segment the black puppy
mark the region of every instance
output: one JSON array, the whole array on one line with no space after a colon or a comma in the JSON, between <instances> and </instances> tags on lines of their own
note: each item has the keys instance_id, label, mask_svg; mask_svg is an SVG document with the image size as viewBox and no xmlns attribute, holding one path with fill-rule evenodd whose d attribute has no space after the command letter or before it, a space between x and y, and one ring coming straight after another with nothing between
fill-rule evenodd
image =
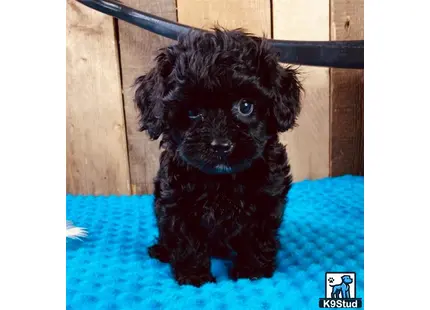
<instances>
[{"instance_id":1,"label":"black puppy","mask_svg":"<svg viewBox=\"0 0 430 310\"><path fill-rule=\"evenodd\" d=\"M136 80L135 100L140 113L141 131L147 131L151 139L156 140L162 135L160 146L164 149L160 159L160 167L155 180L155 211L159 233L158 243L149 248L149 255L171 265L177 283L199 286L215 280L210 271L210 257L230 257L235 260L230 274L233 279L271 277L276 268L276 257L279 246L277 233L283 217L287 194L292 182L285 147L278 141L278 132L284 132L293 127L300 110L300 95L302 89L294 69L281 67L278 63L276 54L264 40L239 30L228 31L216 28L213 32L191 32L178 40L177 44L162 49L156 59L156 66L145 75Z\"/></svg>"}]
</instances>

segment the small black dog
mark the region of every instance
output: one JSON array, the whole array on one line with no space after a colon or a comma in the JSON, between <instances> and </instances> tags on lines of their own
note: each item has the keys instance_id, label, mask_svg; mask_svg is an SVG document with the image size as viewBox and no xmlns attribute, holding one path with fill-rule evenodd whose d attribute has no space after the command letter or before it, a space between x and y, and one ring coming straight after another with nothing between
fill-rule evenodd
<instances>
[{"instance_id":1,"label":"small black dog","mask_svg":"<svg viewBox=\"0 0 430 310\"><path fill-rule=\"evenodd\" d=\"M213 32L193 31L179 39L178 43L161 50L156 59L156 67L136 80L135 100L140 113L141 131L147 131L151 139L156 140L162 135L160 146L165 150L161 154L159 171L155 179L155 211L159 233L158 243L149 248L149 255L171 265L175 278L179 284L190 284L196 286L215 281L210 269L210 257L233 258L234 264L230 274L233 279L271 277L276 268L276 257L279 246L278 233L292 180L285 147L278 141L278 133L286 131L294 126L300 110L300 97L302 88L294 69L281 67L277 60L277 55L264 39L253 36L241 30L224 30L216 27Z\"/></svg>"}]
</instances>

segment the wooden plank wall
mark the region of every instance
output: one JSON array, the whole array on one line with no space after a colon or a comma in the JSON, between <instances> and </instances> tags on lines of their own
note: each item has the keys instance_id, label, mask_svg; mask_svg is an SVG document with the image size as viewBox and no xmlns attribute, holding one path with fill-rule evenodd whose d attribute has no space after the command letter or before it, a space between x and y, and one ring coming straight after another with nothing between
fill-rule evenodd
<instances>
[{"instance_id":1,"label":"wooden plank wall","mask_svg":"<svg viewBox=\"0 0 430 310\"><path fill-rule=\"evenodd\" d=\"M364 175L364 74L362 70L331 69L331 100L330 165L330 175L335 176L346 174L351 174ZM352 40L364 38L364 4L363 0L356 0L352 1L344 0L331 0L331 40Z\"/></svg>"},{"instance_id":2,"label":"wooden plank wall","mask_svg":"<svg viewBox=\"0 0 430 310\"><path fill-rule=\"evenodd\" d=\"M329 175L329 127L330 109L329 86L329 68L323 68L303 66L299 68L301 80L305 91L302 98L302 112L297 121L298 127L291 131L282 135L281 140L287 145L293 176L296 181L308 178L313 179ZM273 0L273 26L275 39L302 40L329 40L329 6L327 1L315 0Z\"/></svg>"},{"instance_id":3,"label":"wooden plank wall","mask_svg":"<svg viewBox=\"0 0 430 310\"><path fill-rule=\"evenodd\" d=\"M172 42L126 23L117 21L68 0L67 22L67 191L73 193L151 193L153 189L152 181L158 166L158 142L149 140L144 133L138 132L137 112L134 105L132 84L138 76L147 72L153 63L153 58L159 48ZM288 133L281 135L281 141L287 145L295 181L345 174L363 174L363 71L308 67L302 66L300 70L305 89L302 113L298 121L299 127ZM363 0L164 0L160 1L142 0L122 0L125 4L172 20L198 27L209 28L217 24L226 28L242 27L256 34L279 39L322 40L363 39Z\"/></svg>"},{"instance_id":4,"label":"wooden plank wall","mask_svg":"<svg viewBox=\"0 0 430 310\"><path fill-rule=\"evenodd\" d=\"M158 49L173 42L171 41L122 21L118 21L119 35L119 42L123 85L124 105L126 118L129 156L131 185L131 189L132 193L151 193L153 190L153 179L159 166L159 142L155 141L150 141L146 133L138 132L138 115L133 101L134 89L131 87L138 76L144 74L150 69L153 64L153 59ZM176 9L175 0L123 0L123 3L131 7L142 10L161 17L176 21Z\"/></svg>"},{"instance_id":5,"label":"wooden plank wall","mask_svg":"<svg viewBox=\"0 0 430 310\"><path fill-rule=\"evenodd\" d=\"M67 192L74 194L130 194L128 162L119 67L117 46L114 29L114 22L112 18L88 8L72 0L67 0L66 41L66 80L67 84L66 105L67 128L66 133L67 167Z\"/></svg>"},{"instance_id":6,"label":"wooden plank wall","mask_svg":"<svg viewBox=\"0 0 430 310\"><path fill-rule=\"evenodd\" d=\"M202 28L210 28L217 24L225 28L244 28L258 35L265 35L271 38L271 3L267 0L177 0L178 14L178 18L179 22Z\"/></svg>"}]
</instances>

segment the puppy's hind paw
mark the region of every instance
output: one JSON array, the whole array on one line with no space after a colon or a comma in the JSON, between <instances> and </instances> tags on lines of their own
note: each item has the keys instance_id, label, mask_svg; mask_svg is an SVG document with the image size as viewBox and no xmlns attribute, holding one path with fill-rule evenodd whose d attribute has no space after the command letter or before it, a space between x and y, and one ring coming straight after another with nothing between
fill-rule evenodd
<instances>
[{"instance_id":1,"label":"puppy's hind paw","mask_svg":"<svg viewBox=\"0 0 430 310\"><path fill-rule=\"evenodd\" d=\"M274 270L273 268L260 268L242 267L234 266L230 272L230 277L235 280L242 279L240 278L244 279L257 280L263 278L270 278L273 276Z\"/></svg>"},{"instance_id":2,"label":"puppy's hind paw","mask_svg":"<svg viewBox=\"0 0 430 310\"><path fill-rule=\"evenodd\" d=\"M197 274L181 275L183 274L176 275L176 279L179 285L191 285L196 287L200 287L205 284L208 283L215 283L216 279L209 273L207 274Z\"/></svg>"}]
</instances>

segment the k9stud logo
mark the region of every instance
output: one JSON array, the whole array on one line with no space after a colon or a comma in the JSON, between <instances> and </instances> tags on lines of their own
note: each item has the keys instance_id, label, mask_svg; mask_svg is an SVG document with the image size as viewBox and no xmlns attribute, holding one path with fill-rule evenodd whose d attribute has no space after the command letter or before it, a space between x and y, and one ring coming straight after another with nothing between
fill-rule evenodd
<instances>
[{"instance_id":1,"label":"k9stud logo","mask_svg":"<svg viewBox=\"0 0 430 310\"><path fill-rule=\"evenodd\" d=\"M355 272L327 272L325 276L325 298L320 298L319 303L319 308L362 308L362 302L361 298L356 298L356 276Z\"/></svg>"}]
</instances>

